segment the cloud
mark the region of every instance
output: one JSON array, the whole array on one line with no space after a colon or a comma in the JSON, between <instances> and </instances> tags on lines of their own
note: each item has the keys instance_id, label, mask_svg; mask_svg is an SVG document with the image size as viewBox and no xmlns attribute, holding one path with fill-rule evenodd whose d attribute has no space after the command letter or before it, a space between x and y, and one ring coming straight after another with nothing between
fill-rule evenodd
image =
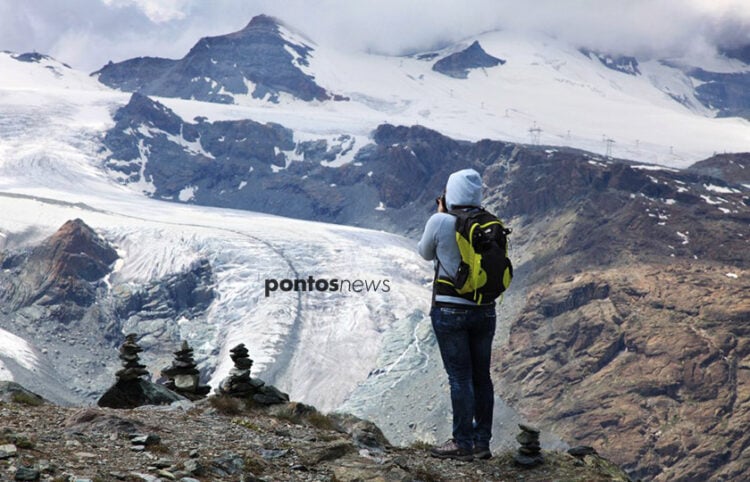
<instances>
[{"instance_id":1,"label":"cloud","mask_svg":"<svg viewBox=\"0 0 750 482\"><path fill-rule=\"evenodd\" d=\"M183 19L188 15L191 4L191 0L101 0L106 6L123 7L134 7L142 11L152 22L159 23Z\"/></svg>"},{"instance_id":2,"label":"cloud","mask_svg":"<svg viewBox=\"0 0 750 482\"><path fill-rule=\"evenodd\" d=\"M393 54L428 50L461 40L481 32L500 28L527 31L540 31L580 46L643 57L672 56L724 46L750 45L750 2L745 0L466 0L459 2L452 0L68 0L35 0L31 2L0 1L0 48L20 52L34 50L49 54L82 70L95 71L109 60L118 61L138 56L183 57L199 38L240 30L254 16L261 13L273 15L320 44L343 49L365 50Z\"/></svg>"}]
</instances>

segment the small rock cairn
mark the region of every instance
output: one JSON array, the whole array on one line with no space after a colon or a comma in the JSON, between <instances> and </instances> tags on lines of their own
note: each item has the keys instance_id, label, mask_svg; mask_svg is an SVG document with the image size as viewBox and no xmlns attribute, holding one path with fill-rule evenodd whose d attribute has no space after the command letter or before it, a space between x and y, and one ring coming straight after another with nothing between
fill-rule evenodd
<instances>
[{"instance_id":1,"label":"small rock cairn","mask_svg":"<svg viewBox=\"0 0 750 482\"><path fill-rule=\"evenodd\" d=\"M138 354L144 350L136 343L137 334L132 333L125 336L125 340L119 350L119 357L122 361L123 368L117 371L115 375L118 381L127 381L139 379L143 376L149 374L145 365L140 364L140 359Z\"/></svg>"},{"instance_id":2,"label":"small rock cairn","mask_svg":"<svg viewBox=\"0 0 750 482\"><path fill-rule=\"evenodd\" d=\"M216 390L218 394L239 398L248 398L262 405L271 405L289 402L289 396L272 386L266 385L264 381L258 378L251 378L250 373L254 361L248 357L249 353L245 345L241 343L230 350L230 357L234 363L234 367L230 371L227 377L221 382Z\"/></svg>"},{"instance_id":3,"label":"small rock cairn","mask_svg":"<svg viewBox=\"0 0 750 482\"><path fill-rule=\"evenodd\" d=\"M150 375L145 366L139 362L139 353L144 350L136 343L137 334L132 333L127 335L119 350L119 357L122 361L123 368L115 372L116 383L107 390L97 401L98 406L119 409L129 409L145 405L161 405L168 404L185 398L161 385L155 384L143 376Z\"/></svg>"},{"instance_id":4,"label":"small rock cairn","mask_svg":"<svg viewBox=\"0 0 750 482\"><path fill-rule=\"evenodd\" d=\"M193 349L188 345L187 341L183 341L180 349L174 352L175 358L171 366L163 370L161 374L169 379L165 384L167 388L180 394L191 400L198 400L204 398L209 392L211 387L207 385L200 385L200 373L195 362L193 355Z\"/></svg>"},{"instance_id":5,"label":"small rock cairn","mask_svg":"<svg viewBox=\"0 0 750 482\"><path fill-rule=\"evenodd\" d=\"M515 462L520 465L528 467L532 467L540 464L545 461L541 452L540 435L540 431L538 428L524 424L518 424L521 431L516 438L520 445L518 452L514 457Z\"/></svg>"},{"instance_id":6,"label":"small rock cairn","mask_svg":"<svg viewBox=\"0 0 750 482\"><path fill-rule=\"evenodd\" d=\"M249 352L243 343L241 343L230 350L230 357L234 363L234 367L230 371L228 376L221 382L217 391L221 394L239 398L251 397L259 389L264 385L264 382L258 379L253 380L250 375L251 369L253 364L253 360L249 358Z\"/></svg>"}]
</instances>

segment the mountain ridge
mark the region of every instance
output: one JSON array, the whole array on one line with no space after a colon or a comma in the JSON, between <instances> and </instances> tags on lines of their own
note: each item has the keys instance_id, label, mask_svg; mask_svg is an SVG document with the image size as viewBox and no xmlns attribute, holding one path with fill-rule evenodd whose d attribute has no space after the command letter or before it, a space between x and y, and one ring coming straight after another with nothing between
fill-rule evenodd
<instances>
[{"instance_id":1,"label":"mountain ridge","mask_svg":"<svg viewBox=\"0 0 750 482\"><path fill-rule=\"evenodd\" d=\"M307 60L313 48L303 43L296 43L289 40L282 34L279 20L264 15L255 17L242 30L222 36L206 37L199 40L182 59L176 60L144 57L117 63L110 63L91 75L110 87L153 95L212 101L220 103L232 103L232 94L245 94L257 98L267 98L272 102L278 102L279 93L288 93L303 100L327 100L333 97L316 84L313 77L300 70L309 65Z\"/></svg>"}]
</instances>

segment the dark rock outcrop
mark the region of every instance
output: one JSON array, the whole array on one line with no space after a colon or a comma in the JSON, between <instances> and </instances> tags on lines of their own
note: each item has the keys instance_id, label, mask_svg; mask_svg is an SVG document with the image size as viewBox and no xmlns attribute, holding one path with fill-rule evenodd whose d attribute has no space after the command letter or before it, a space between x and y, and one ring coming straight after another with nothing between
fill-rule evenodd
<instances>
[{"instance_id":1,"label":"dark rock outcrop","mask_svg":"<svg viewBox=\"0 0 750 482\"><path fill-rule=\"evenodd\" d=\"M404 224L415 230L432 208L433 200L442 190L447 175L454 170L468 166L482 169L513 149L510 144L491 141L473 143L456 141L424 127L381 125L373 133L373 144L355 147L358 151L353 161L337 168L327 167L320 162L333 160L352 146L350 136L294 143L292 131L277 124L259 124L252 121L185 122L163 105L139 94L134 94L128 104L115 114L116 125L106 134L104 143L111 152L105 167L123 184L136 183L153 185L151 196L161 199L251 210L299 218L402 231ZM381 202L384 210L376 209Z\"/></svg>"},{"instance_id":2,"label":"dark rock outcrop","mask_svg":"<svg viewBox=\"0 0 750 482\"><path fill-rule=\"evenodd\" d=\"M167 405L177 401L185 399L161 385L140 378L131 380L119 380L111 387L107 390L97 402L97 406L119 409L130 409L146 405Z\"/></svg>"},{"instance_id":3,"label":"dark rock outcrop","mask_svg":"<svg viewBox=\"0 0 750 482\"><path fill-rule=\"evenodd\" d=\"M50 403L42 397L31 391L25 388L19 384L11 381L0 381L0 402L4 402L8 403L23 400L23 403L27 405L40 405Z\"/></svg>"},{"instance_id":4,"label":"dark rock outcrop","mask_svg":"<svg viewBox=\"0 0 750 482\"><path fill-rule=\"evenodd\" d=\"M731 154L719 154L708 159L695 163L686 170L702 175L720 179L726 183L750 185L750 153L733 153Z\"/></svg>"},{"instance_id":5,"label":"dark rock outcrop","mask_svg":"<svg viewBox=\"0 0 750 482\"><path fill-rule=\"evenodd\" d=\"M734 73L712 72L699 68L695 68L686 73L701 82L695 89L696 96L707 108L718 110L719 117L730 117L734 116L750 118L750 72L738 72Z\"/></svg>"},{"instance_id":6,"label":"dark rock outcrop","mask_svg":"<svg viewBox=\"0 0 750 482\"><path fill-rule=\"evenodd\" d=\"M169 275L141 286L122 285L113 288L113 298L116 316L124 332L147 328L143 333L139 343L150 352L156 350L163 354L171 352L166 347L180 342L178 319L204 319L207 311L215 297L213 271L207 259L199 259L182 272Z\"/></svg>"},{"instance_id":7,"label":"dark rock outcrop","mask_svg":"<svg viewBox=\"0 0 750 482\"><path fill-rule=\"evenodd\" d=\"M182 59L174 60L159 58L143 57L116 63L111 62L93 74L104 84L128 92L222 103L234 103L234 95L251 95L256 98L277 102L280 94L285 93L306 101L331 99L331 95L322 87L318 85L313 77L301 69L309 65L310 53L315 49L304 43L296 43L282 35L279 21L271 17L261 15L253 18L243 30L222 36L202 38Z\"/></svg>"},{"instance_id":8,"label":"dark rock outcrop","mask_svg":"<svg viewBox=\"0 0 750 482\"><path fill-rule=\"evenodd\" d=\"M463 79L467 78L470 70L478 68L490 68L499 65L503 65L507 61L489 55L481 46L478 41L474 41L470 46L463 50L449 55L439 60L433 65L432 70L455 78Z\"/></svg>"},{"instance_id":9,"label":"dark rock outcrop","mask_svg":"<svg viewBox=\"0 0 750 482\"><path fill-rule=\"evenodd\" d=\"M118 258L117 252L79 218L65 223L55 234L30 251L11 255L2 260L2 269L11 274L6 282L0 284L0 297L12 310L35 303L41 305L72 304L79 307L88 307L94 302L98 283L109 273L111 264Z\"/></svg>"},{"instance_id":10,"label":"dark rock outcrop","mask_svg":"<svg viewBox=\"0 0 750 482\"><path fill-rule=\"evenodd\" d=\"M584 55L589 58L593 57L599 60L601 64L610 69L626 74L635 76L640 75L639 64L636 58L631 56L617 55L611 55L584 48L578 50Z\"/></svg>"},{"instance_id":11,"label":"dark rock outcrop","mask_svg":"<svg viewBox=\"0 0 750 482\"><path fill-rule=\"evenodd\" d=\"M748 45L743 45L719 49L721 53L728 57L740 60L746 64L750 65L750 44L746 44Z\"/></svg>"}]
</instances>

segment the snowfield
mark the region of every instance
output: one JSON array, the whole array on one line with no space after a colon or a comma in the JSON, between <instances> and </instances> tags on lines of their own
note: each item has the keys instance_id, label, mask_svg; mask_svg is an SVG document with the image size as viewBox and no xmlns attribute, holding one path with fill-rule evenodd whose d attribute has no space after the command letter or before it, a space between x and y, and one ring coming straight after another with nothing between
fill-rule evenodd
<instances>
[{"instance_id":1,"label":"snowfield","mask_svg":"<svg viewBox=\"0 0 750 482\"><path fill-rule=\"evenodd\" d=\"M23 367L34 372L37 368L38 362L37 356L34 352L33 348L23 339L5 330L0 329L0 381L13 380L12 372L2 363L2 358L10 358Z\"/></svg>"}]
</instances>

